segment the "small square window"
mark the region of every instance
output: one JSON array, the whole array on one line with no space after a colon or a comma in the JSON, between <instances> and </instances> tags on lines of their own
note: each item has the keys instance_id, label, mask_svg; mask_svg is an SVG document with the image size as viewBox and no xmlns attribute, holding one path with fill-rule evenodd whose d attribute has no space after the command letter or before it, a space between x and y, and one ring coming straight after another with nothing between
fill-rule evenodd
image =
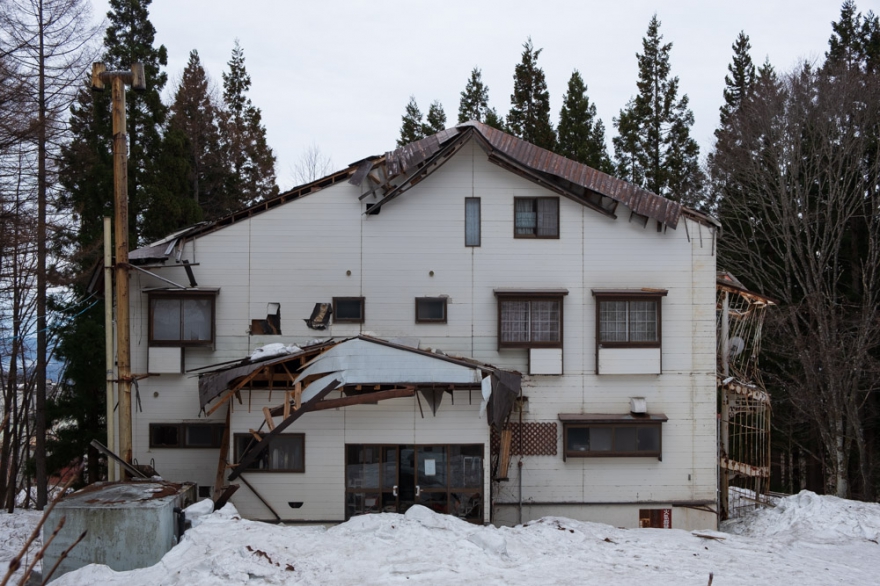
<instances>
[{"instance_id":1,"label":"small square window","mask_svg":"<svg viewBox=\"0 0 880 586\"><path fill-rule=\"evenodd\" d=\"M514 232L515 238L540 238L559 239L559 199L554 197L545 197L543 198L514 198L514 209L515 213Z\"/></svg>"},{"instance_id":2,"label":"small square window","mask_svg":"<svg viewBox=\"0 0 880 586\"><path fill-rule=\"evenodd\" d=\"M416 298L416 323L447 323L447 298L443 297L436 298L427 297L423 298Z\"/></svg>"},{"instance_id":3,"label":"small square window","mask_svg":"<svg viewBox=\"0 0 880 586\"><path fill-rule=\"evenodd\" d=\"M363 297L333 297L333 318L335 323L364 323L364 309L365 305Z\"/></svg>"},{"instance_id":4,"label":"small square window","mask_svg":"<svg viewBox=\"0 0 880 586\"><path fill-rule=\"evenodd\" d=\"M164 425L166 424L150 424L150 447L180 447L180 426L176 424Z\"/></svg>"}]
</instances>

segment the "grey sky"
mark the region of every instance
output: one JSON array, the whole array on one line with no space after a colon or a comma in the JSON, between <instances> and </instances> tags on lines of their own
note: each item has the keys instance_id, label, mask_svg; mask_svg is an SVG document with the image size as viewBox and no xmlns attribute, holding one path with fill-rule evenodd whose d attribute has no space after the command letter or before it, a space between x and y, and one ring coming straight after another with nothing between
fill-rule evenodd
<instances>
[{"instance_id":1,"label":"grey sky","mask_svg":"<svg viewBox=\"0 0 880 586\"><path fill-rule=\"evenodd\" d=\"M731 46L740 29L751 37L753 61L760 64L767 56L778 71L790 69L799 59L822 60L831 31L831 22L840 16L840 0L630 1L484 1L358 0L298 2L265 0L154 0L150 12L159 42L169 49L168 77L178 80L191 49L197 49L210 76L218 87L236 37L240 40L252 80L251 99L262 110L270 144L278 157L277 175L282 189L294 186L292 168L305 149L315 143L338 169L360 158L394 149L408 96L415 95L423 114L434 99L442 101L450 127L456 122L459 96L474 66L481 67L492 105L503 116L509 110L513 71L528 35L542 51L539 62L546 73L555 123L572 69L578 69L588 85L588 93L605 124L608 142L615 133L612 120L636 91L637 67L635 56L653 13L658 13L665 42L672 42L671 71L680 78L680 90L688 95L696 121L692 131L704 157L711 147ZM880 0L856 0L860 12L880 12ZM107 12L106 0L94 0L96 19Z\"/></svg>"}]
</instances>

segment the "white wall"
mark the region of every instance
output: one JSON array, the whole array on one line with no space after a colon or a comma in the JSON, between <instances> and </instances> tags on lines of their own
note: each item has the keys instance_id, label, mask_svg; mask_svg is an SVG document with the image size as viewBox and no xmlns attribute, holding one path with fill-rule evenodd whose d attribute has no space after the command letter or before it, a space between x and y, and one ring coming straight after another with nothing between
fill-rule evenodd
<instances>
[{"instance_id":1,"label":"white wall","mask_svg":"<svg viewBox=\"0 0 880 586\"><path fill-rule=\"evenodd\" d=\"M558 413L628 413L630 396L646 397L650 413L665 413L670 420L663 424L663 458L571 458L565 463L560 455L523 457L523 498L527 501L588 503L654 501L702 501L715 499L715 399L714 236L708 228L682 218L677 230L656 231L656 223L629 222L629 210L620 205L616 220L560 197L560 239L513 239L513 198L555 195L489 162L473 141L434 174L372 216L364 216L359 187L343 183L201 237L186 245L199 285L221 288L217 300L217 349L186 349L187 369L242 357L265 342L305 342L315 338L344 337L367 332L383 337L418 337L423 345L528 373L528 350L497 348L497 304L494 288L564 288L564 376L524 376L524 392L531 401L525 421L558 422ZM345 443L489 443L486 424L472 413L479 404L452 408L447 398L436 417L420 418L414 399L400 399L382 404L306 415L290 429L306 433L306 473L250 481L286 514L289 499L307 502L295 515L316 520L340 519L343 514L343 447ZM662 375L596 375L595 302L590 289L643 287L668 289L662 303ZM135 414L135 454L141 462L155 457L157 469L166 477L212 484L216 468L216 450L148 450L147 426L149 421L177 421L198 416L197 379L166 373L140 382L144 412ZM365 324L335 324L322 333L304 325L316 302L330 302L334 296L365 296ZM134 372L146 370L146 295L132 295ZM414 297L449 295L448 324L415 324ZM482 246L464 247L464 197L481 197ZM269 302L281 302L282 336L248 336L250 320L265 318ZM252 393L251 408L236 404L232 423L237 431L260 426L259 406L268 403L265 390ZM233 500L245 515L269 517L243 487ZM517 502L519 495L513 483L501 483L498 501ZM133 288L162 285L144 275L133 275ZM159 269L166 278L184 279L182 268Z\"/></svg>"}]
</instances>

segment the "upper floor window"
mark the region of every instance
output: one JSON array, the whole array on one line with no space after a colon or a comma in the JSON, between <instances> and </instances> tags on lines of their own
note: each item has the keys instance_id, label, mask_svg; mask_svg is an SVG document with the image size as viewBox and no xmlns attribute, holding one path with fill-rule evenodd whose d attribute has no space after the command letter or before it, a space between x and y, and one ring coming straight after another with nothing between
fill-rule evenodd
<instances>
[{"instance_id":1,"label":"upper floor window","mask_svg":"<svg viewBox=\"0 0 880 586\"><path fill-rule=\"evenodd\" d=\"M335 323L364 323L364 317L365 301L363 297L333 297L333 318Z\"/></svg>"},{"instance_id":2,"label":"upper floor window","mask_svg":"<svg viewBox=\"0 0 880 586\"><path fill-rule=\"evenodd\" d=\"M533 348L537 347L562 348L563 325L563 296L567 294L567 290L541 291L496 290L495 293L498 298L498 336L499 348Z\"/></svg>"},{"instance_id":3,"label":"upper floor window","mask_svg":"<svg viewBox=\"0 0 880 586\"><path fill-rule=\"evenodd\" d=\"M515 238L546 238L559 239L559 198L553 197L541 197L539 198L514 198L514 209L515 213L514 232Z\"/></svg>"},{"instance_id":4,"label":"upper floor window","mask_svg":"<svg viewBox=\"0 0 880 586\"><path fill-rule=\"evenodd\" d=\"M149 346L211 346L214 342L215 294L182 292L151 292L149 298Z\"/></svg>"},{"instance_id":5,"label":"upper floor window","mask_svg":"<svg viewBox=\"0 0 880 586\"><path fill-rule=\"evenodd\" d=\"M465 246L474 247L481 246L481 202L480 198L465 198Z\"/></svg>"},{"instance_id":6,"label":"upper floor window","mask_svg":"<svg viewBox=\"0 0 880 586\"><path fill-rule=\"evenodd\" d=\"M149 428L149 444L151 448L217 448L221 446L222 438L225 428L225 424L219 423L197 422L199 423L150 423Z\"/></svg>"},{"instance_id":7,"label":"upper floor window","mask_svg":"<svg viewBox=\"0 0 880 586\"><path fill-rule=\"evenodd\" d=\"M666 295L666 290L655 290L645 291L636 290L632 291L593 292L597 299L597 341L603 347L659 347L661 343L661 297Z\"/></svg>"}]
</instances>

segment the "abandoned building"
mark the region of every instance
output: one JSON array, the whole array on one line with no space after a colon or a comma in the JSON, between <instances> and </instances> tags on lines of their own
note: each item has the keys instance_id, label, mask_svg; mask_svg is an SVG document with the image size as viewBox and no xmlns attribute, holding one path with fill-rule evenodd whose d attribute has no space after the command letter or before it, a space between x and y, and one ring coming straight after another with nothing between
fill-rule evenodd
<instances>
[{"instance_id":1,"label":"abandoned building","mask_svg":"<svg viewBox=\"0 0 880 586\"><path fill-rule=\"evenodd\" d=\"M716 402L716 222L682 205L478 123L469 121L383 155L363 159L336 173L219 220L197 225L131 253L132 371L140 375L133 419L133 457L154 467L165 479L198 483L202 497L218 496L230 483L241 485L230 499L248 519L335 523L366 512L402 512L416 503L478 523L513 524L551 514L632 527L714 528L718 486Z\"/></svg>"}]
</instances>

